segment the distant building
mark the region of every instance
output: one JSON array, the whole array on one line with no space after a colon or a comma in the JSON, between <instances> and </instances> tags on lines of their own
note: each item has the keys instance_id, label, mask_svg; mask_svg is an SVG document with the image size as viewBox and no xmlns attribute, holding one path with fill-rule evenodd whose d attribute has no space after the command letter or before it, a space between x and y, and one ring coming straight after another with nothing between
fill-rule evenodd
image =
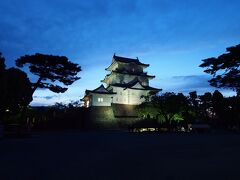
<instances>
[{"instance_id":1,"label":"distant building","mask_svg":"<svg viewBox=\"0 0 240 180\"><path fill-rule=\"evenodd\" d=\"M97 88L93 90L86 90L83 99L85 107L100 106L112 106L113 104L126 105L138 105L142 103L145 99L141 97L159 92L159 89L155 88L149 86L149 80L150 80L156 77L149 75L143 70L149 66L149 64L145 64L140 62L138 58L134 59L117 56L114 54L111 65L105 70L110 71L101 82L105 83L107 86L101 85Z\"/></svg>"}]
</instances>

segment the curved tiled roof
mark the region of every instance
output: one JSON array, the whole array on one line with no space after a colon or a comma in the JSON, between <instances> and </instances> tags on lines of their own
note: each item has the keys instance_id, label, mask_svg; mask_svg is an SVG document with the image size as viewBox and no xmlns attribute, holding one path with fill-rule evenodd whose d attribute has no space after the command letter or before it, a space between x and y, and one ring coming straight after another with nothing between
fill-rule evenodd
<instances>
[{"instance_id":1,"label":"curved tiled roof","mask_svg":"<svg viewBox=\"0 0 240 180\"><path fill-rule=\"evenodd\" d=\"M99 87L93 90L87 90L85 91L86 95L90 93L103 94L117 94L115 92L111 92L106 89L103 85L100 85Z\"/></svg>"},{"instance_id":2,"label":"curved tiled roof","mask_svg":"<svg viewBox=\"0 0 240 180\"><path fill-rule=\"evenodd\" d=\"M125 57L117 56L114 54L113 59L116 61L126 63L134 63L138 65L147 66L149 66L149 64L145 64L140 62L138 58L134 59L133 58L129 58Z\"/></svg>"},{"instance_id":3,"label":"curved tiled roof","mask_svg":"<svg viewBox=\"0 0 240 180\"><path fill-rule=\"evenodd\" d=\"M132 87L138 83L146 90L149 90L160 91L161 89L150 87L152 86L146 86L142 85L140 81L136 78L136 79L131 82L127 84L123 84L119 83L111 84L110 86L122 87L123 88L136 89L143 90L138 88L137 88Z\"/></svg>"}]
</instances>

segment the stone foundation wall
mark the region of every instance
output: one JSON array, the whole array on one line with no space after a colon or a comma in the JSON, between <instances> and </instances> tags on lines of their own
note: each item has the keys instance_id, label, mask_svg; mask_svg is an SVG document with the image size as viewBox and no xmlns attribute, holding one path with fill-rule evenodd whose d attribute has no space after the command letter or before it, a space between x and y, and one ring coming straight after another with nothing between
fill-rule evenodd
<instances>
[{"instance_id":1,"label":"stone foundation wall","mask_svg":"<svg viewBox=\"0 0 240 180\"><path fill-rule=\"evenodd\" d=\"M134 108L132 107L130 108L128 104L128 106L116 106L116 104L113 108L113 106L93 106L86 109L85 122L85 127L88 129L126 129L132 124L138 120L138 117L135 115L134 117L133 114ZM130 111L132 112L127 113L127 111L123 109L125 108L130 109ZM124 112L124 116L120 116L122 115L118 113L120 112ZM130 116L127 115L129 114Z\"/></svg>"}]
</instances>

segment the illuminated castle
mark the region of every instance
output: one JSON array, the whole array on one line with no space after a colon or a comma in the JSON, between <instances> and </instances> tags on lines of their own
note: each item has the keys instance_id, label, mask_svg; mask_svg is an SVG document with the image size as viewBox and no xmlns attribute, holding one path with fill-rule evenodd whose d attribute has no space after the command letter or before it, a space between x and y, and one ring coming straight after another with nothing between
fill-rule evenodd
<instances>
[{"instance_id":1,"label":"illuminated castle","mask_svg":"<svg viewBox=\"0 0 240 180\"><path fill-rule=\"evenodd\" d=\"M105 83L107 86L101 85L97 88L93 90L86 90L85 95L83 99L85 107L98 106L112 106L113 104L130 105L137 105L141 104L144 100L143 96L145 96L159 92L159 89L155 88L149 86L149 80L153 79L155 76L149 75L143 70L149 66L149 64L145 64L140 62L138 58L134 59L117 56L114 54L111 65L105 70L110 71L101 82Z\"/></svg>"}]
</instances>

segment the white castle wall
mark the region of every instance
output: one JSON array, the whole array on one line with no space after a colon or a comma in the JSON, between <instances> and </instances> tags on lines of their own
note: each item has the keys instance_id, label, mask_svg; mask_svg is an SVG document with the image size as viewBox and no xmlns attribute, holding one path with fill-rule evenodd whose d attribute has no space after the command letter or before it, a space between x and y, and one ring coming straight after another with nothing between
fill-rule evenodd
<instances>
[{"instance_id":1,"label":"white castle wall","mask_svg":"<svg viewBox=\"0 0 240 180\"><path fill-rule=\"evenodd\" d=\"M140 73L143 72L143 67L132 63L127 64L123 63L119 63L117 67L115 68L121 70L126 70L130 72L136 72Z\"/></svg>"},{"instance_id":2,"label":"white castle wall","mask_svg":"<svg viewBox=\"0 0 240 180\"><path fill-rule=\"evenodd\" d=\"M142 96L146 96L148 93L148 91L142 90L126 89L118 87L113 87L113 91L118 93L113 97L113 103L119 104L123 104L136 105L141 104L144 100L145 99L140 97Z\"/></svg>"},{"instance_id":3,"label":"white castle wall","mask_svg":"<svg viewBox=\"0 0 240 180\"><path fill-rule=\"evenodd\" d=\"M133 81L134 79L138 78L139 80L144 86L148 86L149 85L149 81L147 77L133 75L123 74L111 74L113 75L109 76L108 81L105 83L110 84L116 84L114 83L126 84Z\"/></svg>"},{"instance_id":4,"label":"white castle wall","mask_svg":"<svg viewBox=\"0 0 240 180\"><path fill-rule=\"evenodd\" d=\"M94 94L92 97L91 107L92 106L111 106L112 100L111 96L112 98L114 95L112 96L104 94Z\"/></svg>"}]
</instances>

